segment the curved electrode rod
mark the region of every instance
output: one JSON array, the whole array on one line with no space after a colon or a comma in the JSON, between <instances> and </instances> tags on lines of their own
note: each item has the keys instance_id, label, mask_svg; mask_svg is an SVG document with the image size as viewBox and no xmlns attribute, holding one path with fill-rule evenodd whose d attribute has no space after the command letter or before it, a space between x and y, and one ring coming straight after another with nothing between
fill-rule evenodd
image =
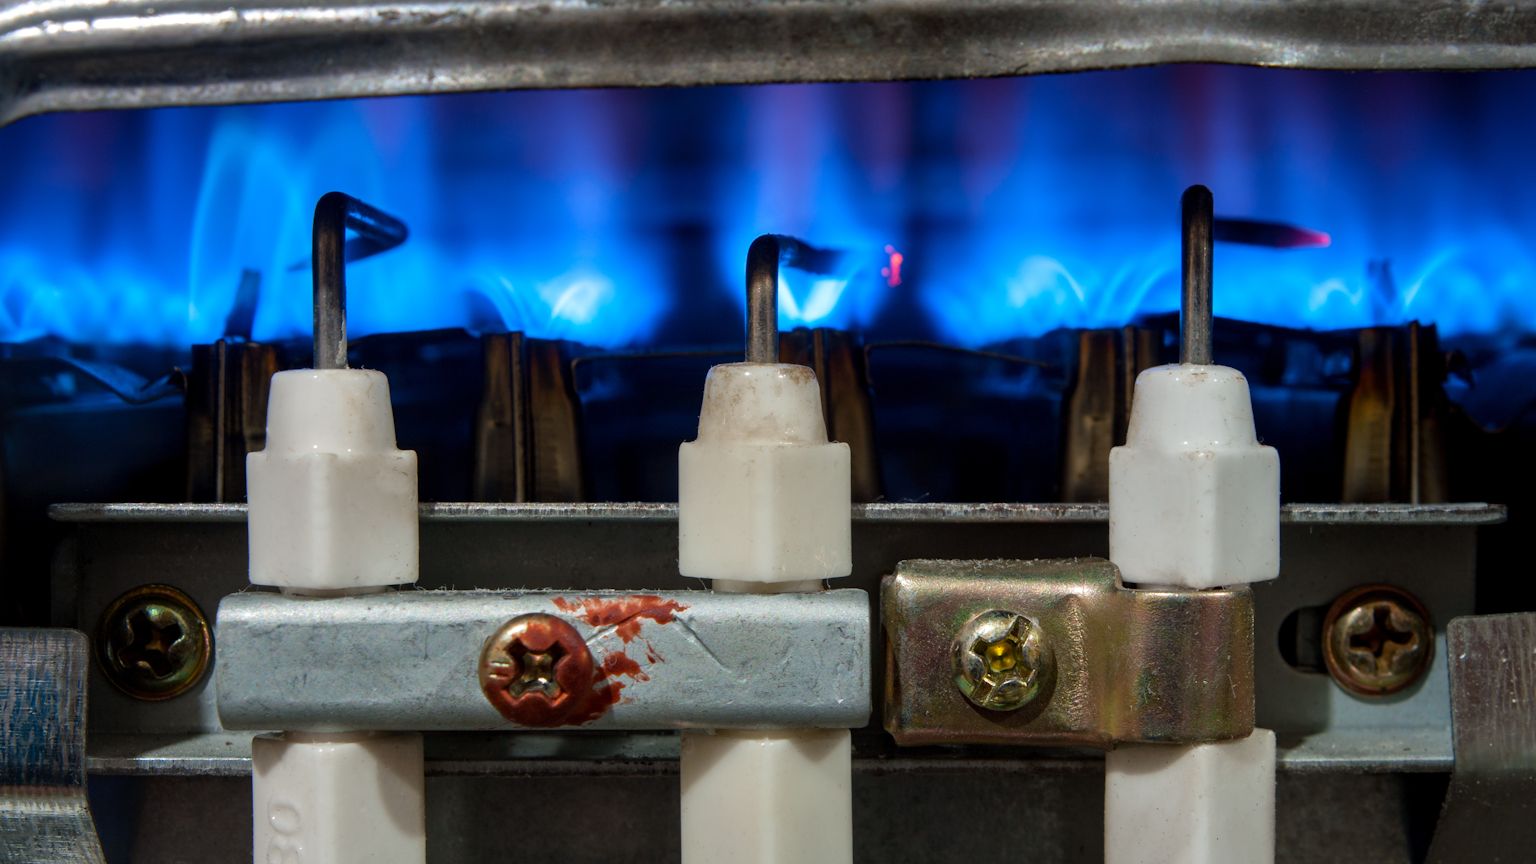
<instances>
[{"instance_id":1,"label":"curved electrode rod","mask_svg":"<svg viewBox=\"0 0 1536 864\"><path fill-rule=\"evenodd\" d=\"M819 249L788 235L764 234L755 239L749 248L746 267L747 311L747 330L746 361L750 363L779 363L777 314L780 266L791 266L809 273L830 274L835 273L843 253Z\"/></svg>"},{"instance_id":2,"label":"curved electrode rod","mask_svg":"<svg viewBox=\"0 0 1536 864\"><path fill-rule=\"evenodd\" d=\"M1213 301L1213 199L1211 191L1202 184L1187 188L1182 197L1182 290L1180 316L1180 364L1210 365L1213 361L1212 339Z\"/></svg>"},{"instance_id":3,"label":"curved electrode rod","mask_svg":"<svg viewBox=\"0 0 1536 864\"><path fill-rule=\"evenodd\" d=\"M778 332L777 311L778 277L783 236L766 234L755 239L749 248L746 267L747 321L745 361L751 363L778 363Z\"/></svg>"},{"instance_id":4,"label":"curved electrode rod","mask_svg":"<svg viewBox=\"0 0 1536 864\"><path fill-rule=\"evenodd\" d=\"M347 262L358 260L392 249L407 240L407 227L402 221L344 193L332 191L321 196L314 210L312 245L314 369L347 369L346 300L345 270ZM346 241L347 228L356 232L357 237L350 245Z\"/></svg>"}]
</instances>

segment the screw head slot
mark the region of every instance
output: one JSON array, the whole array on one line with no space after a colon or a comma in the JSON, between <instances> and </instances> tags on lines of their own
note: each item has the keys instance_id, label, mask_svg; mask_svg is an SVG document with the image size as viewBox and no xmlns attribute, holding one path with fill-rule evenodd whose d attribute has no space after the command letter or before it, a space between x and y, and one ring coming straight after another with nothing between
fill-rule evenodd
<instances>
[{"instance_id":1,"label":"screw head slot","mask_svg":"<svg viewBox=\"0 0 1536 864\"><path fill-rule=\"evenodd\" d=\"M1346 592L1333 602L1324 620L1324 659L1330 675L1339 685L1356 694L1368 696L1384 696L1402 691L1417 682L1429 668L1434 654L1434 631L1428 612L1419 600L1407 592L1393 585L1363 585Z\"/></svg>"},{"instance_id":2,"label":"screw head slot","mask_svg":"<svg viewBox=\"0 0 1536 864\"><path fill-rule=\"evenodd\" d=\"M990 711L1007 712L1022 708L1039 696L1050 673L1053 657L1043 632L1037 623L1025 616L1006 610L989 610L973 617L958 631L952 644L955 685L973 705Z\"/></svg>"},{"instance_id":3,"label":"screw head slot","mask_svg":"<svg viewBox=\"0 0 1536 864\"><path fill-rule=\"evenodd\" d=\"M521 725L544 727L557 725L586 699L594 683L594 663L589 649L581 635L571 624L556 616L543 613L532 613L513 618L501 626L485 643L478 666L478 675L481 688L488 701L506 718Z\"/></svg>"},{"instance_id":4,"label":"screw head slot","mask_svg":"<svg viewBox=\"0 0 1536 864\"><path fill-rule=\"evenodd\" d=\"M107 678L117 689L134 698L146 701L167 700L186 692L202 680L212 659L212 639L206 616L188 595L168 585L152 584L137 587L114 599L103 612L97 627L96 652L98 661Z\"/></svg>"}]
</instances>

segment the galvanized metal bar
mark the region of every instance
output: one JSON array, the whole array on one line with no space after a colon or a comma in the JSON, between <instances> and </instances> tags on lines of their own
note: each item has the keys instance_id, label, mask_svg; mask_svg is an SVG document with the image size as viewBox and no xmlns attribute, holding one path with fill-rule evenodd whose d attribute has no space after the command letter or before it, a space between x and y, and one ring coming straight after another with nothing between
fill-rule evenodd
<instances>
[{"instance_id":1,"label":"galvanized metal bar","mask_svg":"<svg viewBox=\"0 0 1536 864\"><path fill-rule=\"evenodd\" d=\"M0 629L0 864L35 864L41 862L68 864L104 864L105 860L87 803L85 784L85 730L88 639L79 631L56 629L6 629Z\"/></svg>"},{"instance_id":2,"label":"galvanized metal bar","mask_svg":"<svg viewBox=\"0 0 1536 864\"><path fill-rule=\"evenodd\" d=\"M609 593L418 591L322 599L249 592L226 597L218 609L216 682L219 716L230 730L509 730L517 728L493 708L480 686L480 657L487 640L512 618L535 613L555 616L574 627L589 649L598 677L593 686L611 698L579 728L615 730L706 728L861 727L870 712L870 626L867 594L859 590L841 590L802 595L726 595L700 591L653 595Z\"/></svg>"},{"instance_id":3,"label":"galvanized metal bar","mask_svg":"<svg viewBox=\"0 0 1536 864\"><path fill-rule=\"evenodd\" d=\"M1065 3L1054 0L813 0L788 4L734 0L706 3L657 3L652 0L573 0L552 5L508 0L429 2L280 3L258 0L213 4L190 0L124 0L105 6L91 0L4 0L0 13L0 124L42 112L552 87L665 86L755 82L931 79L1014 75L1180 62L1211 62L1306 68L1379 69L1536 67L1536 9L1523 4L1353 2L1271 3L1111 0Z\"/></svg>"},{"instance_id":4,"label":"galvanized metal bar","mask_svg":"<svg viewBox=\"0 0 1536 864\"><path fill-rule=\"evenodd\" d=\"M1245 738L1254 728L1253 597L1247 588L1195 591L1126 590L1116 567L1100 558L1050 561L905 561L881 584L882 620L888 646L884 725L900 745L987 744L1108 747L1121 743L1192 743ZM1028 619L1032 652L1046 660L1003 667L1029 669L1036 695L1022 707L980 711L967 679L969 655L978 653L969 634L992 609ZM989 690L1013 686L1008 680L985 680ZM988 645L1009 656L999 640L988 636Z\"/></svg>"}]
</instances>

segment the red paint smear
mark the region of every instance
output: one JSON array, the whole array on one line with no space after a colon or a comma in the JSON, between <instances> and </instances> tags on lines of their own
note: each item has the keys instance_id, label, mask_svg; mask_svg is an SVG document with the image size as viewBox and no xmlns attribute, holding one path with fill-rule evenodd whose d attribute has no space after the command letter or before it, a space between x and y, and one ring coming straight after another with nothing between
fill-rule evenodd
<instances>
[{"instance_id":1,"label":"red paint smear","mask_svg":"<svg viewBox=\"0 0 1536 864\"><path fill-rule=\"evenodd\" d=\"M525 722L521 725L545 727L576 726L583 725L597 719L607 712L610 706L619 702L623 683L610 681L607 677L599 677L591 689L570 703L569 707L543 722L535 723Z\"/></svg>"},{"instance_id":2,"label":"red paint smear","mask_svg":"<svg viewBox=\"0 0 1536 864\"><path fill-rule=\"evenodd\" d=\"M614 598L600 597L581 598L578 602L556 597L551 601L561 610L568 613L579 613L591 627L614 627L617 634L626 645L639 634L644 619L649 619L658 624L668 624L675 620L675 614L689 608L673 600L668 600L656 595L642 595L638 594Z\"/></svg>"},{"instance_id":3,"label":"red paint smear","mask_svg":"<svg viewBox=\"0 0 1536 864\"><path fill-rule=\"evenodd\" d=\"M640 664L623 653L616 653L606 656L601 666L604 675L615 676L623 675L639 681L646 681L650 680L648 675L643 672Z\"/></svg>"},{"instance_id":4,"label":"red paint smear","mask_svg":"<svg viewBox=\"0 0 1536 864\"><path fill-rule=\"evenodd\" d=\"M593 686L578 697L560 703L558 708L540 694L530 694L519 701L529 700L527 704L517 706L515 721L525 726L549 727L585 725L603 716L612 705L630 701L621 695L626 683L617 679L622 676L638 681L650 681L640 664L623 652L610 653L593 672ZM580 614L589 626L596 628L612 627L626 645L638 636L645 619L664 625L675 621L675 615L689 607L656 595L630 595L619 597L590 597L573 600L557 597L551 599L557 608L568 614ZM647 642L647 662L654 663L663 660Z\"/></svg>"},{"instance_id":5,"label":"red paint smear","mask_svg":"<svg viewBox=\"0 0 1536 864\"><path fill-rule=\"evenodd\" d=\"M552 725L565 726L579 726L593 721L604 715L612 705L631 700L620 697L626 683L614 679L620 676L625 676L638 681L650 680L637 662L620 651L606 656L599 667L597 678L591 690L578 700Z\"/></svg>"}]
</instances>

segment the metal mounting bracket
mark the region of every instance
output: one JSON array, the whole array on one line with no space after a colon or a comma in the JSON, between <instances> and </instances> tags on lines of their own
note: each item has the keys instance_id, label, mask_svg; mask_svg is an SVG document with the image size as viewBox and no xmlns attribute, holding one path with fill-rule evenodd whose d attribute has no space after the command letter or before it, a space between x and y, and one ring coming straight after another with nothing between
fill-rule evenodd
<instances>
[{"instance_id":1,"label":"metal mounting bracket","mask_svg":"<svg viewBox=\"0 0 1536 864\"><path fill-rule=\"evenodd\" d=\"M85 744L86 686L89 653L87 637L79 631L60 629L16 629L0 628L0 864L103 864L105 860L87 803Z\"/></svg>"},{"instance_id":2,"label":"metal mounting bracket","mask_svg":"<svg viewBox=\"0 0 1536 864\"><path fill-rule=\"evenodd\" d=\"M1427 859L1435 864L1529 860L1536 836L1536 748L1536 612L1458 618L1450 622L1448 633L1455 762L1443 809Z\"/></svg>"},{"instance_id":3,"label":"metal mounting bracket","mask_svg":"<svg viewBox=\"0 0 1536 864\"><path fill-rule=\"evenodd\" d=\"M1036 561L904 561L882 583L882 618L886 636L885 725L899 745L986 744L1110 747L1122 743L1192 743L1244 738L1254 727L1252 595L1247 588L1195 591L1130 589L1121 584L1118 569L1100 558ZM1037 696L1008 712L978 707L962 692L965 656L975 643L956 638L974 619L991 610L1006 610L1029 620L1038 641ZM999 667L1012 664L1004 649L991 642Z\"/></svg>"}]
</instances>

